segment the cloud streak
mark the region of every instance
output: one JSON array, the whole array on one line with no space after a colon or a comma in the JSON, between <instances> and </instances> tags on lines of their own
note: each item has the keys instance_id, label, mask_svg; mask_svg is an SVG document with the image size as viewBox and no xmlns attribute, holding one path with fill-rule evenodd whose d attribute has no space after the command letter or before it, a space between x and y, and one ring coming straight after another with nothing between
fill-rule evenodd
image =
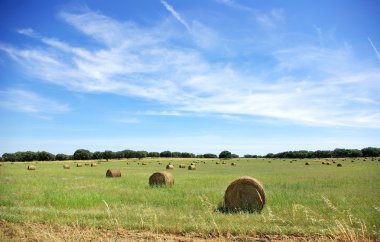
<instances>
[{"instance_id":1,"label":"cloud streak","mask_svg":"<svg viewBox=\"0 0 380 242\"><path fill-rule=\"evenodd\" d=\"M8 109L15 111L22 112L41 117L46 117L45 115L57 114L61 114L70 111L70 108L65 104L61 104L53 100L42 97L36 93L27 90L17 89L9 89L5 90L0 90L0 107Z\"/></svg>"},{"instance_id":2,"label":"cloud streak","mask_svg":"<svg viewBox=\"0 0 380 242\"><path fill-rule=\"evenodd\" d=\"M377 49L376 46L375 46L369 36L368 39L368 40L370 44L373 49L378 60L380 60L380 54Z\"/></svg>"},{"instance_id":3,"label":"cloud streak","mask_svg":"<svg viewBox=\"0 0 380 242\"><path fill-rule=\"evenodd\" d=\"M176 19L190 32L191 30L188 24L176 10L169 4L164 0L161 0L162 5L163 4L167 11L169 11L175 19Z\"/></svg>"},{"instance_id":4,"label":"cloud streak","mask_svg":"<svg viewBox=\"0 0 380 242\"><path fill-rule=\"evenodd\" d=\"M35 38L41 42L40 46L22 48L0 43L0 49L25 69L26 73L42 80L62 86L70 90L95 93L107 93L136 97L156 102L171 109L161 112L151 112L150 115L205 114L214 114L220 117L237 117L241 115L257 116L316 126L329 126L380 127L379 99L377 94L380 90L380 70L374 66L365 65L344 45L332 48L306 44L295 46L272 45L270 51L266 52L270 65L266 67L267 72L234 66L229 61L208 61L201 49L177 43L177 38L167 34L160 27L143 28L132 22L120 22L99 13L89 11L81 13L61 12L60 17L84 35L98 42L98 47L74 46L63 40L44 36L31 29L19 30L19 33ZM166 2L162 1L167 10L189 30L188 25L174 9ZM261 62L253 57L254 62Z\"/></svg>"}]
</instances>

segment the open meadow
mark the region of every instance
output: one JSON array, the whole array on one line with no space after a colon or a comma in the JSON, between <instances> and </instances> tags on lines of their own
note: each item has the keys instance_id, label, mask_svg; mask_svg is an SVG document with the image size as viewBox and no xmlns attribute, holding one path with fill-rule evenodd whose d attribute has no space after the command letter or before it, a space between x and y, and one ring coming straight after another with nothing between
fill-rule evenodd
<instances>
[{"instance_id":1,"label":"open meadow","mask_svg":"<svg viewBox=\"0 0 380 242\"><path fill-rule=\"evenodd\" d=\"M26 167L31 163L2 163L0 170L0 220L9 227L28 224L54 225L87 229L101 229L113 231L118 228L134 231L147 232L158 235L167 233L175 235L193 234L202 238L214 238L220 236L227 238L244 238L248 236L294 236L351 240L380 240L380 163L378 159L329 159L330 165L321 165L326 159L306 159L302 160L282 159L237 159L227 160L225 164L216 164L217 159L161 159L112 160L108 162L78 161L84 165L77 168L75 161L59 162L31 162L37 169L30 171ZM256 178L263 184L266 194L266 204L261 213L225 213L217 209L222 205L225 190L231 181L242 176L250 176ZM172 160L175 168L169 171L175 179L175 186L151 188L148 183L149 176L156 171L164 171L166 165ZM120 178L106 178L106 169L119 169L122 174ZM0 239L4 240L13 236L2 228ZM187 165L197 160L196 170L188 170ZM178 168L180 163L187 164L185 169ZM70 164L70 169L63 169L63 164ZM83 163L98 164L94 168ZM341 163L343 167L337 167L337 163ZM238 165L231 166L232 161ZM112 233L108 236L118 236Z\"/></svg>"}]
</instances>

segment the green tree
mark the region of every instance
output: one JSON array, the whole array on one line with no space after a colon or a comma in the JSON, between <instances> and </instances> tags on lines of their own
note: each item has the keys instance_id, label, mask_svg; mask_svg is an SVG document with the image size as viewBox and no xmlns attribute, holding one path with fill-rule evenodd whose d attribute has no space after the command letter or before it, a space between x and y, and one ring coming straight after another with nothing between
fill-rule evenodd
<instances>
[{"instance_id":1,"label":"green tree","mask_svg":"<svg viewBox=\"0 0 380 242\"><path fill-rule=\"evenodd\" d=\"M50 153L45 151L40 151L42 152L37 152L36 154L37 160L42 161L51 161L55 160L55 155L54 155Z\"/></svg>"},{"instance_id":2,"label":"green tree","mask_svg":"<svg viewBox=\"0 0 380 242\"><path fill-rule=\"evenodd\" d=\"M75 151L73 155L73 159L76 160L88 160L92 158L92 154L89 150L83 149L79 149Z\"/></svg>"},{"instance_id":3,"label":"green tree","mask_svg":"<svg viewBox=\"0 0 380 242\"><path fill-rule=\"evenodd\" d=\"M219 159L231 159L232 157L232 156L231 152L230 152L226 150L224 151L222 151L219 155Z\"/></svg>"},{"instance_id":4,"label":"green tree","mask_svg":"<svg viewBox=\"0 0 380 242\"><path fill-rule=\"evenodd\" d=\"M160 153L156 152L149 152L148 154L148 158L149 157L155 158L160 157Z\"/></svg>"},{"instance_id":5,"label":"green tree","mask_svg":"<svg viewBox=\"0 0 380 242\"><path fill-rule=\"evenodd\" d=\"M116 157L115 156L114 152L107 150L103 152L102 153L102 158L106 159L108 162L108 160L114 158L112 157ZM122 152L123 154L122 156L124 157L124 152Z\"/></svg>"},{"instance_id":6,"label":"green tree","mask_svg":"<svg viewBox=\"0 0 380 242\"><path fill-rule=\"evenodd\" d=\"M64 160L68 160L69 158L69 156L65 154L59 153L61 154L57 154L55 157L55 160L63 161Z\"/></svg>"},{"instance_id":7,"label":"green tree","mask_svg":"<svg viewBox=\"0 0 380 242\"><path fill-rule=\"evenodd\" d=\"M171 151L164 151L160 153L160 157L172 157L172 155Z\"/></svg>"}]
</instances>

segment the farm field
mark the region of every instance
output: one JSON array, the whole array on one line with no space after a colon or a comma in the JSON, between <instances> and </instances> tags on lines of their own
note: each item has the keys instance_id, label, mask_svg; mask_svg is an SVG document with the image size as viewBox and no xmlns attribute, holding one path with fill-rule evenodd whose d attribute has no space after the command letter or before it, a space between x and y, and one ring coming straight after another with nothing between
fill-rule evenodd
<instances>
[{"instance_id":1,"label":"farm field","mask_svg":"<svg viewBox=\"0 0 380 242\"><path fill-rule=\"evenodd\" d=\"M97 163L96 167L87 166L77 167L74 161L60 162L32 162L37 168L33 171L26 170L29 163L2 163L0 170L0 219L1 223L0 240L6 240L13 237L8 228L13 227L13 233L24 226L28 226L29 230L37 230L47 226L57 226L65 229L67 234L68 228L80 228L84 231L110 231L110 238L117 238L119 229L141 233L149 232L154 235L166 234L190 236L201 238L241 238L273 236L286 236L324 238L350 240L380 240L380 163L377 159L329 159L330 165L321 165L327 160L307 159L302 160L282 159L237 159L227 160L225 164L216 164L217 159L161 159L112 160L108 162L78 161L78 163ZM225 190L231 181L242 176L250 176L260 180L265 189L267 201L262 213L224 213L217 209L222 205ZM170 160L174 163L174 170L169 170L175 180L175 186L152 188L148 184L149 176L155 172L164 170ZM106 169L120 169L122 176L118 178L106 178ZM177 167L182 163L187 165L197 160L196 170L181 169ZM63 169L63 164L70 164L70 169ZM337 167L337 163L341 163L343 167ZM238 165L231 166L232 161Z\"/></svg>"}]
</instances>

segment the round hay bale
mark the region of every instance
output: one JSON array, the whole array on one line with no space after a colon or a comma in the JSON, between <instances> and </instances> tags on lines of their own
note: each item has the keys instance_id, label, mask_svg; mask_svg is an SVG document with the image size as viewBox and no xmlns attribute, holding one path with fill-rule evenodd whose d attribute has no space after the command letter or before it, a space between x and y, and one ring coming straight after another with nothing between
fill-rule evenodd
<instances>
[{"instance_id":1,"label":"round hay bale","mask_svg":"<svg viewBox=\"0 0 380 242\"><path fill-rule=\"evenodd\" d=\"M338 167L342 167L342 164L338 163L337 166Z\"/></svg>"},{"instance_id":2,"label":"round hay bale","mask_svg":"<svg viewBox=\"0 0 380 242\"><path fill-rule=\"evenodd\" d=\"M224 162L223 160L222 164L226 164L225 160Z\"/></svg>"},{"instance_id":3,"label":"round hay bale","mask_svg":"<svg viewBox=\"0 0 380 242\"><path fill-rule=\"evenodd\" d=\"M82 167L83 165L79 163L78 162L76 166L78 167Z\"/></svg>"},{"instance_id":4,"label":"round hay bale","mask_svg":"<svg viewBox=\"0 0 380 242\"><path fill-rule=\"evenodd\" d=\"M327 161L326 165L330 165L329 161L328 163Z\"/></svg>"},{"instance_id":5,"label":"round hay bale","mask_svg":"<svg viewBox=\"0 0 380 242\"><path fill-rule=\"evenodd\" d=\"M324 163L326 162L322 162L322 165L326 164Z\"/></svg>"},{"instance_id":6,"label":"round hay bale","mask_svg":"<svg viewBox=\"0 0 380 242\"><path fill-rule=\"evenodd\" d=\"M89 166L90 164L89 163L85 163L85 166Z\"/></svg>"},{"instance_id":7,"label":"round hay bale","mask_svg":"<svg viewBox=\"0 0 380 242\"><path fill-rule=\"evenodd\" d=\"M188 168L188 170L196 170L196 166L194 165L189 165Z\"/></svg>"},{"instance_id":8,"label":"round hay bale","mask_svg":"<svg viewBox=\"0 0 380 242\"><path fill-rule=\"evenodd\" d=\"M217 160L216 164L220 164Z\"/></svg>"},{"instance_id":9,"label":"round hay bale","mask_svg":"<svg viewBox=\"0 0 380 242\"><path fill-rule=\"evenodd\" d=\"M196 165L197 162L194 163L193 161L190 165Z\"/></svg>"},{"instance_id":10,"label":"round hay bale","mask_svg":"<svg viewBox=\"0 0 380 242\"><path fill-rule=\"evenodd\" d=\"M164 172L155 172L157 173L153 173L149 178L149 185L152 186L170 186L174 185L174 179L170 173Z\"/></svg>"},{"instance_id":11,"label":"round hay bale","mask_svg":"<svg viewBox=\"0 0 380 242\"><path fill-rule=\"evenodd\" d=\"M108 169L106 173L106 177L121 177L121 173L120 170L112 169Z\"/></svg>"},{"instance_id":12,"label":"round hay bale","mask_svg":"<svg viewBox=\"0 0 380 242\"><path fill-rule=\"evenodd\" d=\"M224 200L224 204L226 208L230 211L247 211L251 212L256 211L260 211L264 208L266 198L264 189L260 182L253 178L246 176L244 176L233 181L227 188L225 192Z\"/></svg>"},{"instance_id":13,"label":"round hay bale","mask_svg":"<svg viewBox=\"0 0 380 242\"><path fill-rule=\"evenodd\" d=\"M36 166L32 165L28 165L27 170L36 170Z\"/></svg>"},{"instance_id":14,"label":"round hay bale","mask_svg":"<svg viewBox=\"0 0 380 242\"><path fill-rule=\"evenodd\" d=\"M65 169L70 169L70 165L68 164L64 164L63 167Z\"/></svg>"},{"instance_id":15,"label":"round hay bale","mask_svg":"<svg viewBox=\"0 0 380 242\"><path fill-rule=\"evenodd\" d=\"M186 168L186 165L185 164L181 164L180 163L179 168Z\"/></svg>"},{"instance_id":16,"label":"round hay bale","mask_svg":"<svg viewBox=\"0 0 380 242\"><path fill-rule=\"evenodd\" d=\"M307 166L310 164L307 162L304 164Z\"/></svg>"},{"instance_id":17,"label":"round hay bale","mask_svg":"<svg viewBox=\"0 0 380 242\"><path fill-rule=\"evenodd\" d=\"M147 163L146 162L142 162L142 165L147 165Z\"/></svg>"},{"instance_id":18,"label":"round hay bale","mask_svg":"<svg viewBox=\"0 0 380 242\"><path fill-rule=\"evenodd\" d=\"M92 163L91 166L92 167L96 167L98 165L96 163Z\"/></svg>"},{"instance_id":19,"label":"round hay bale","mask_svg":"<svg viewBox=\"0 0 380 242\"><path fill-rule=\"evenodd\" d=\"M174 166L173 165L169 163L166 167L166 169L174 169Z\"/></svg>"},{"instance_id":20,"label":"round hay bale","mask_svg":"<svg viewBox=\"0 0 380 242\"><path fill-rule=\"evenodd\" d=\"M158 162L159 165L162 165L162 162Z\"/></svg>"},{"instance_id":21,"label":"round hay bale","mask_svg":"<svg viewBox=\"0 0 380 242\"><path fill-rule=\"evenodd\" d=\"M231 166L236 166L238 164L234 163L231 163Z\"/></svg>"}]
</instances>

